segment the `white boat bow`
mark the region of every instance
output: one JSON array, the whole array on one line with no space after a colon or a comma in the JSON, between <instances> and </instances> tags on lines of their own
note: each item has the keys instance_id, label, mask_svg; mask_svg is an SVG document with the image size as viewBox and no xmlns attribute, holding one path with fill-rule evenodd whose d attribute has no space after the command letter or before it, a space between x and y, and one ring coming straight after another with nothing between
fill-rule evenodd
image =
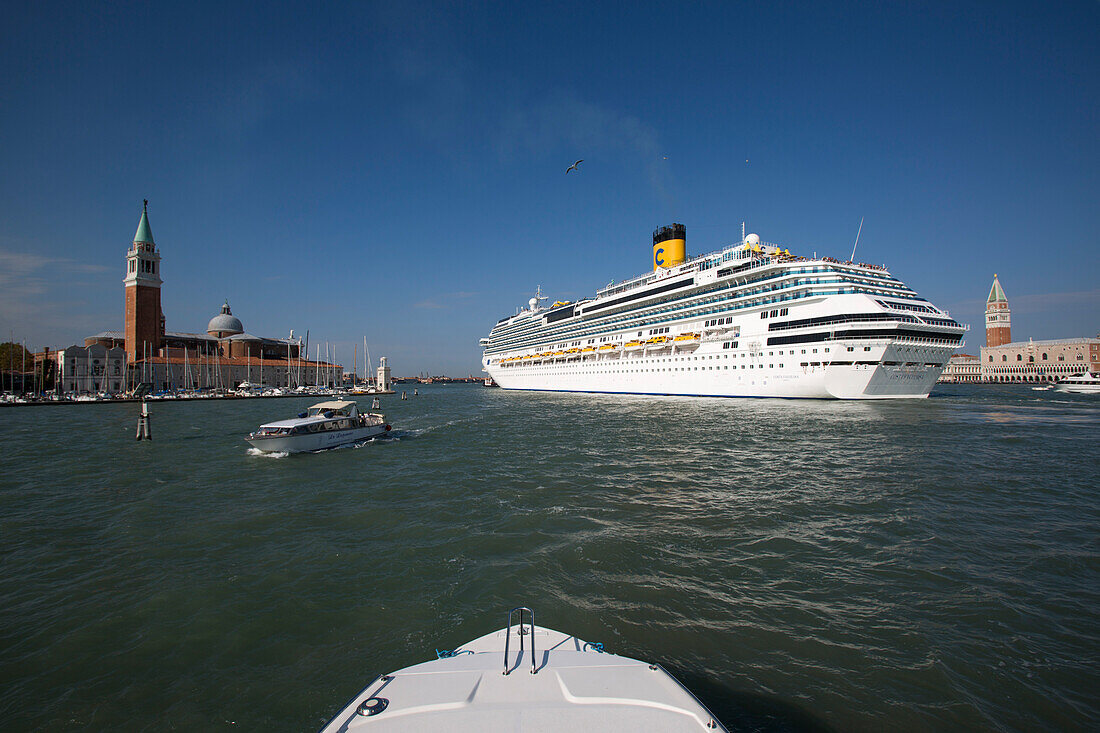
<instances>
[{"instance_id":1,"label":"white boat bow","mask_svg":"<svg viewBox=\"0 0 1100 733\"><path fill-rule=\"evenodd\" d=\"M542 626L522 622L525 609L520 610L520 623L509 626L469 642L454 651L436 652L440 658L377 677L322 729L322 733L347 733L355 731L445 731L483 733L502 731L564 731L568 730L694 732L726 730L698 699L661 666L605 652L602 647Z\"/></svg>"}]
</instances>

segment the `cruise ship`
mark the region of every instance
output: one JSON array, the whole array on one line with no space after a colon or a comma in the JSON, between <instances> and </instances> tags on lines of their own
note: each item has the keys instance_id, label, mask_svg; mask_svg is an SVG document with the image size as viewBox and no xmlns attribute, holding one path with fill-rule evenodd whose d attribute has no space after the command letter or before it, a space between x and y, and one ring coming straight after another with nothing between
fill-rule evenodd
<instances>
[{"instance_id":1,"label":"cruise ship","mask_svg":"<svg viewBox=\"0 0 1100 733\"><path fill-rule=\"evenodd\" d=\"M653 233L652 272L599 289L593 298L544 306L541 288L523 310L500 320L482 340L484 370L503 389L668 395L841 399L927 398L952 353L962 346L967 328L890 274L885 266L798 255L743 231L740 242L719 251L688 259L685 226L673 223Z\"/></svg>"}]
</instances>

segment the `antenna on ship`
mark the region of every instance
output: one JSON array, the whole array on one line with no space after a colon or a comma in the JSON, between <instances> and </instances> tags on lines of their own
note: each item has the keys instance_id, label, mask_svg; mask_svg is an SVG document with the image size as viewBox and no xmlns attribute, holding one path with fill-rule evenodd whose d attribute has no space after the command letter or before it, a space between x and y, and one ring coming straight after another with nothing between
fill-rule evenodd
<instances>
[{"instance_id":1,"label":"antenna on ship","mask_svg":"<svg viewBox=\"0 0 1100 733\"><path fill-rule=\"evenodd\" d=\"M533 312L537 310L540 302L548 299L547 297L542 295L541 289L541 285L537 285L536 294L529 301L530 310Z\"/></svg>"},{"instance_id":2,"label":"antenna on ship","mask_svg":"<svg viewBox=\"0 0 1100 733\"><path fill-rule=\"evenodd\" d=\"M857 235L850 260L851 262L855 262L855 253L858 246L859 237L861 232L862 226L864 219L862 216L859 228L857 231Z\"/></svg>"},{"instance_id":3,"label":"antenna on ship","mask_svg":"<svg viewBox=\"0 0 1100 733\"><path fill-rule=\"evenodd\" d=\"M745 223L746 222L742 221L741 226L741 232L742 236L741 241L742 245L745 241Z\"/></svg>"}]
</instances>

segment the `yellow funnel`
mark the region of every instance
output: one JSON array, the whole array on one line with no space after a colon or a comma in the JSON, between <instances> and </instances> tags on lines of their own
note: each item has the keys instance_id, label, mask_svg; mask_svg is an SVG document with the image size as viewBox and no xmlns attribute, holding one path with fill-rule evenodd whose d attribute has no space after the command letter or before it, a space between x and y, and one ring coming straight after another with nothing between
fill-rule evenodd
<instances>
[{"instance_id":1,"label":"yellow funnel","mask_svg":"<svg viewBox=\"0 0 1100 733\"><path fill-rule=\"evenodd\" d=\"M653 232L653 269L669 268L686 261L686 230L684 225L675 223L670 226L661 227Z\"/></svg>"}]
</instances>

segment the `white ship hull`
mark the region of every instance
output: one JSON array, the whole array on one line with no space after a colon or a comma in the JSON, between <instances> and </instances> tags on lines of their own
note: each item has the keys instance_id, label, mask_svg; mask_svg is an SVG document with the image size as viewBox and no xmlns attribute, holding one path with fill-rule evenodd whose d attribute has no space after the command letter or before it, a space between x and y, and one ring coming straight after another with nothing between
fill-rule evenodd
<instances>
[{"instance_id":1,"label":"white ship hull","mask_svg":"<svg viewBox=\"0 0 1100 733\"><path fill-rule=\"evenodd\" d=\"M913 344L876 344L871 352L861 351L867 344L859 343L862 360L875 363L838 365L824 364L802 366L802 354L748 357L704 345L694 352L628 355L624 358L608 357L518 368L488 368L490 375L503 389L549 391L697 396L844 399L927 398L951 353L951 348ZM847 355L845 344L830 346Z\"/></svg>"}]
</instances>

